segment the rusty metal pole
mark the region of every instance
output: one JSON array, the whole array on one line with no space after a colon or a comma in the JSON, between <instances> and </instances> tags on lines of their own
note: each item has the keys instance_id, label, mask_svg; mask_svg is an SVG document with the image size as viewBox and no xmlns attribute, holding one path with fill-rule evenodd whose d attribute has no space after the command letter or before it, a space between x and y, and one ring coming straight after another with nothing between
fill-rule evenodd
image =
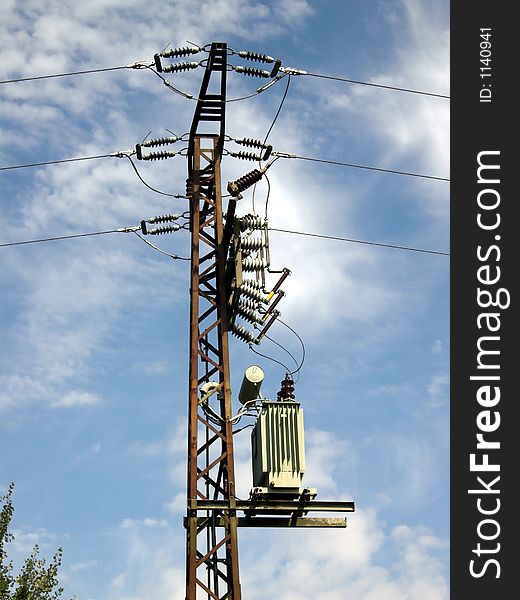
<instances>
[{"instance_id":1,"label":"rusty metal pole","mask_svg":"<svg viewBox=\"0 0 520 600\"><path fill-rule=\"evenodd\" d=\"M212 43L190 133L187 191L190 201L191 255L189 392L188 433L187 510L185 522L187 533L186 558L186 600L210 599L215 600L241 600L239 576L233 442L228 336L227 296L225 290L225 268L229 241L224 238L220 167L225 126L225 110L227 47L221 43ZM209 91L212 76L219 81L219 92ZM213 134L199 132L202 127L209 128L211 123L219 129ZM201 502L217 501L218 507L203 508Z\"/></svg>"},{"instance_id":2,"label":"rusty metal pole","mask_svg":"<svg viewBox=\"0 0 520 600\"><path fill-rule=\"evenodd\" d=\"M196 136L194 142L194 159L191 185L192 225L190 329L189 413L188 432L188 463L186 599L204 598L241 600L238 563L237 523L235 489L230 377L227 326L228 321L225 288L225 265L227 250L222 243L224 230L223 223L218 136ZM225 500L225 508L206 510L206 517L198 517L199 500ZM201 403L201 385L215 382L215 393ZM208 414L207 403L213 403L212 413ZM209 498L208 488L213 492Z\"/></svg>"}]
</instances>

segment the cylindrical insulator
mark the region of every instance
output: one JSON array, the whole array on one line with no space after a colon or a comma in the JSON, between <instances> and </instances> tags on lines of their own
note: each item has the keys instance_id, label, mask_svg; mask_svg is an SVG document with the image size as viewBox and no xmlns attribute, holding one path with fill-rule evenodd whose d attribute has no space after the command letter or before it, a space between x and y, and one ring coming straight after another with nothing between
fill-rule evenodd
<instances>
[{"instance_id":1,"label":"cylindrical insulator","mask_svg":"<svg viewBox=\"0 0 520 600\"><path fill-rule=\"evenodd\" d=\"M228 183L227 187L227 191L234 197L238 196L241 192L250 187L259 181L263 177L263 172L257 169L255 169L235 181Z\"/></svg>"},{"instance_id":2,"label":"cylindrical insulator","mask_svg":"<svg viewBox=\"0 0 520 600\"><path fill-rule=\"evenodd\" d=\"M257 310L259 306L259 301L252 298L248 298L248 297L245 298L241 297L239 302L238 305L238 310L247 309Z\"/></svg>"},{"instance_id":3,"label":"cylindrical insulator","mask_svg":"<svg viewBox=\"0 0 520 600\"><path fill-rule=\"evenodd\" d=\"M245 280L239 288L241 293L242 294L257 301L267 303L265 293L261 290L260 286L254 285L257 283L250 280Z\"/></svg>"},{"instance_id":4,"label":"cylindrical insulator","mask_svg":"<svg viewBox=\"0 0 520 600\"><path fill-rule=\"evenodd\" d=\"M252 309L246 308L241 309L239 304L237 311L238 316L252 324L262 323L262 319L258 313L258 312Z\"/></svg>"},{"instance_id":5,"label":"cylindrical insulator","mask_svg":"<svg viewBox=\"0 0 520 600\"><path fill-rule=\"evenodd\" d=\"M233 324L230 329L233 335L243 341L246 342L258 344L258 342L255 338L255 333L248 330L242 326L237 324Z\"/></svg>"},{"instance_id":6,"label":"cylindrical insulator","mask_svg":"<svg viewBox=\"0 0 520 600\"><path fill-rule=\"evenodd\" d=\"M265 246L265 242L262 238L242 237L240 242L240 246L242 250L258 250Z\"/></svg>"},{"instance_id":7,"label":"cylindrical insulator","mask_svg":"<svg viewBox=\"0 0 520 600\"><path fill-rule=\"evenodd\" d=\"M248 214L238 219L240 230L242 233L248 229L253 230L259 230L263 228L263 225L261 217L257 215Z\"/></svg>"},{"instance_id":8,"label":"cylindrical insulator","mask_svg":"<svg viewBox=\"0 0 520 600\"><path fill-rule=\"evenodd\" d=\"M168 137L150 140L146 140L139 145L142 147L153 147L171 144L176 142L179 138L176 136Z\"/></svg>"},{"instance_id":9,"label":"cylindrical insulator","mask_svg":"<svg viewBox=\"0 0 520 600\"><path fill-rule=\"evenodd\" d=\"M258 77L269 78L270 76L270 72L266 70L259 69L248 67L239 66L235 66L234 69L237 72L250 76L254 77ZM162 70L165 70L164 66Z\"/></svg>"},{"instance_id":10,"label":"cylindrical insulator","mask_svg":"<svg viewBox=\"0 0 520 600\"><path fill-rule=\"evenodd\" d=\"M229 156L235 157L240 159L253 161L254 162L258 162L262 161L262 155L257 154L250 152L239 151L241 152L229 152Z\"/></svg>"},{"instance_id":11,"label":"cylindrical insulator","mask_svg":"<svg viewBox=\"0 0 520 600\"><path fill-rule=\"evenodd\" d=\"M161 235L178 231L180 228L180 226L176 224L172 224L174 225L168 226L155 228L148 231L149 236L150 235Z\"/></svg>"},{"instance_id":12,"label":"cylindrical insulator","mask_svg":"<svg viewBox=\"0 0 520 600\"><path fill-rule=\"evenodd\" d=\"M186 196L190 199L193 193L193 181L189 179L186 182Z\"/></svg>"},{"instance_id":13,"label":"cylindrical insulator","mask_svg":"<svg viewBox=\"0 0 520 600\"><path fill-rule=\"evenodd\" d=\"M261 238L245 237L240 239L240 248L243 250L259 250L265 247L265 241Z\"/></svg>"},{"instance_id":14,"label":"cylindrical insulator","mask_svg":"<svg viewBox=\"0 0 520 600\"><path fill-rule=\"evenodd\" d=\"M258 62L270 63L274 62L274 58L270 56L263 54L253 52L249 51L238 51L238 55L242 58Z\"/></svg>"},{"instance_id":15,"label":"cylindrical insulator","mask_svg":"<svg viewBox=\"0 0 520 600\"><path fill-rule=\"evenodd\" d=\"M173 157L174 157L178 154L174 152L164 151L159 152L151 153L147 155L142 155L142 160L160 160L167 159Z\"/></svg>"},{"instance_id":16,"label":"cylindrical insulator","mask_svg":"<svg viewBox=\"0 0 520 600\"><path fill-rule=\"evenodd\" d=\"M174 221L180 218L180 215L173 214L169 214L169 215L156 216L146 220L151 224L158 223L166 222L170 221Z\"/></svg>"},{"instance_id":17,"label":"cylindrical insulator","mask_svg":"<svg viewBox=\"0 0 520 600\"><path fill-rule=\"evenodd\" d=\"M183 63L175 64L162 67L162 72L167 73L178 72L197 68L200 65L196 62L185 62Z\"/></svg>"},{"instance_id":18,"label":"cylindrical insulator","mask_svg":"<svg viewBox=\"0 0 520 600\"><path fill-rule=\"evenodd\" d=\"M164 58L171 58L184 56L201 52L202 49L199 47L181 47L165 51L160 53L160 56Z\"/></svg>"},{"instance_id":19,"label":"cylindrical insulator","mask_svg":"<svg viewBox=\"0 0 520 600\"><path fill-rule=\"evenodd\" d=\"M262 148L267 148L267 144L264 144L262 141L249 138L240 138L234 140L236 144L252 147L259 148L264 149Z\"/></svg>"},{"instance_id":20,"label":"cylindrical insulator","mask_svg":"<svg viewBox=\"0 0 520 600\"><path fill-rule=\"evenodd\" d=\"M248 272L259 272L263 270L268 266L266 261L264 259L248 257L242 260L242 270Z\"/></svg>"},{"instance_id":21,"label":"cylindrical insulator","mask_svg":"<svg viewBox=\"0 0 520 600\"><path fill-rule=\"evenodd\" d=\"M281 383L281 389L277 394L278 400L292 399L293 400L295 399L294 390L294 382L291 378L290 375L286 375L285 379Z\"/></svg>"}]
</instances>

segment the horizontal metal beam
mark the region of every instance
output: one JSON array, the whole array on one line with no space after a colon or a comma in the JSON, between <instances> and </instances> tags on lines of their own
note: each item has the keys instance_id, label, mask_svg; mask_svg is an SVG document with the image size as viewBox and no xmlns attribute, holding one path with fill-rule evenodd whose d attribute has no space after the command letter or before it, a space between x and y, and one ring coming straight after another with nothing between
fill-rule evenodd
<instances>
[{"instance_id":1,"label":"horizontal metal beam","mask_svg":"<svg viewBox=\"0 0 520 600\"><path fill-rule=\"evenodd\" d=\"M294 519L290 517L239 517L237 523L239 527L267 527L271 528L284 527L331 528L347 528L347 518L298 518Z\"/></svg>"},{"instance_id":2,"label":"horizontal metal beam","mask_svg":"<svg viewBox=\"0 0 520 600\"><path fill-rule=\"evenodd\" d=\"M237 518L237 525L240 527L256 527L279 528L292 528L296 527L317 528L347 528L347 518L303 518L281 517L264 517L241 517ZM208 521L207 517L197 517L197 527L204 525ZM218 517L215 523L215 527L225 527L224 518ZM186 517L184 520L184 527L188 526Z\"/></svg>"},{"instance_id":3,"label":"horizontal metal beam","mask_svg":"<svg viewBox=\"0 0 520 600\"><path fill-rule=\"evenodd\" d=\"M338 502L316 501L298 502L287 500L265 500L261 502L236 501L235 509L241 511L248 513L271 513L273 512L290 514L294 512L307 512L311 511L328 512L355 512L355 502L346 501ZM225 510L229 508L229 504L225 501L213 500L198 500L195 504L190 506L190 510Z\"/></svg>"}]
</instances>

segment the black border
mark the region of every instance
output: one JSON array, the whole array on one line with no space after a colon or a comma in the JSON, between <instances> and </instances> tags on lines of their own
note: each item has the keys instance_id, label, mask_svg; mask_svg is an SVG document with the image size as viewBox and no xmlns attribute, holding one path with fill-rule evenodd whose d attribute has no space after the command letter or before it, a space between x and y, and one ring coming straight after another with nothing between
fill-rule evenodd
<instances>
[{"instance_id":1,"label":"black border","mask_svg":"<svg viewBox=\"0 0 520 600\"><path fill-rule=\"evenodd\" d=\"M512 58L515 53L515 40L520 37L513 12L514 2L471 0L453 0L451 6L451 477L451 599L496 600L515 597L515 546L513 538L517 526L512 511L515 504L513 486L517 469L513 465L517 451L512 441L516 431L516 405L519 401L513 376L516 363L515 340L516 280L518 251L514 240L520 236L516 230L515 205L520 203L519 195L513 184L520 169L515 160L520 153L513 151L513 137L518 129L518 118L513 110L517 66ZM500 244L500 262L495 262L498 253L493 253L489 263L501 268L501 279L497 286L509 289L512 304L500 312L500 377L501 399L495 410L500 412L501 424L494 436L501 444L500 449L489 451L490 461L500 463L499 495L501 506L495 517L500 524L500 535L494 542L481 542L484 547L493 548L500 542L500 551L485 556L497 559L500 564L500 577L496 579L497 569L490 564L481 578L472 577L468 564L473 559L480 561L476 570L481 570L486 557L472 552L479 541L477 525L484 517L476 508L477 495L467 494L475 486L477 473L470 471L469 454L476 452L477 415L482 408L476 400L477 383L468 378L476 374L477 340L482 333L477 329L477 315L484 310L477 305L477 270L483 263L477 259L477 246L487 247L494 243ZM477 224L477 196L483 185L477 183L477 158L479 151L500 150L500 184L494 187L500 192L500 228L492 232L481 230ZM480 28L491 28L491 78L480 78ZM480 102L480 92L484 83L491 84L492 102ZM500 234L500 242L493 239Z\"/></svg>"}]
</instances>

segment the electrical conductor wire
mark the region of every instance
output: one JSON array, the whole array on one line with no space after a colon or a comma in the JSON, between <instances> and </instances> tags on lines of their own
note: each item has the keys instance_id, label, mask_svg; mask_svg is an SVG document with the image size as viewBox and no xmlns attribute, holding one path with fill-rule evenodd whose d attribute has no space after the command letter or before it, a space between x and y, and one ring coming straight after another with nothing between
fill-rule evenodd
<instances>
[{"instance_id":1,"label":"electrical conductor wire","mask_svg":"<svg viewBox=\"0 0 520 600\"><path fill-rule=\"evenodd\" d=\"M303 160L346 167L355 168L401 175L449 182L451 178L447 178L429 175L383 168L357 164L334 161L290 154L290 156L280 156L280 158L290 158Z\"/></svg>"},{"instance_id":2,"label":"electrical conductor wire","mask_svg":"<svg viewBox=\"0 0 520 600\"><path fill-rule=\"evenodd\" d=\"M360 85L380 88L397 91L429 96L447 99L450 99L450 96L441 94L400 87L393 86L382 84L373 83L356 80L334 76L332 76L307 72L306 75L308 76L327 79L340 81Z\"/></svg>"},{"instance_id":3,"label":"electrical conductor wire","mask_svg":"<svg viewBox=\"0 0 520 600\"><path fill-rule=\"evenodd\" d=\"M298 373L298 377L297 381L298 381L301 369L305 361L306 355L306 349L303 340L299 334L290 326L278 317L277 321L283 325L291 331L299 340L302 347L302 358L300 363L296 370L291 373L292 374Z\"/></svg>"},{"instance_id":4,"label":"electrical conductor wire","mask_svg":"<svg viewBox=\"0 0 520 600\"><path fill-rule=\"evenodd\" d=\"M177 255L171 254L159 248L152 243L147 240L136 231L134 231L135 235L136 235L145 243L154 249L162 254L167 256L173 259L174 260L183 260L187 261L191 259L190 258L182 257Z\"/></svg>"},{"instance_id":5,"label":"electrical conductor wire","mask_svg":"<svg viewBox=\"0 0 520 600\"><path fill-rule=\"evenodd\" d=\"M292 234L300 235L319 238L378 246L408 251L412 251L437 255L450 256L450 253L438 251L374 242L321 234L317 234L269 227L269 230ZM127 228L88 233L66 235L60 236L15 242L4 243L0 244L0 247L4 247L37 243L50 241L71 239L84 237L101 235L115 233L124 233L133 232L140 228Z\"/></svg>"},{"instance_id":6,"label":"electrical conductor wire","mask_svg":"<svg viewBox=\"0 0 520 600\"><path fill-rule=\"evenodd\" d=\"M164 77L155 69L152 66L148 65L146 67L156 74L163 82L167 87L177 94L182 96L189 100L200 101L201 99L179 89L174 86ZM228 103L235 102L248 99L257 96L268 88L262 89L261 88L248 95L240 97L227 99L223 102ZM273 85L277 83L281 78L279 79L273 79Z\"/></svg>"},{"instance_id":7,"label":"electrical conductor wire","mask_svg":"<svg viewBox=\"0 0 520 600\"><path fill-rule=\"evenodd\" d=\"M98 159L112 157L114 156L110 154L105 154L101 155L74 158L49 161L34 163L23 164L19 165L15 165L0 167L0 171L4 171L24 168L33 167L45 166L55 164L74 162Z\"/></svg>"},{"instance_id":8,"label":"electrical conductor wire","mask_svg":"<svg viewBox=\"0 0 520 600\"><path fill-rule=\"evenodd\" d=\"M178 198L185 197L178 194L173 194L164 192L153 187L146 182L141 175L138 170L130 155L125 155L130 162L136 174L142 183L153 192L170 197Z\"/></svg>"},{"instance_id":9,"label":"electrical conductor wire","mask_svg":"<svg viewBox=\"0 0 520 600\"><path fill-rule=\"evenodd\" d=\"M61 240L85 237L102 235L116 233L128 233L134 230L132 227L127 229L118 229L103 231L87 233L66 235L62 236L58 236L47 238L28 240L16 242L2 243L1 242L0 247L16 246L30 244Z\"/></svg>"},{"instance_id":10,"label":"electrical conductor wire","mask_svg":"<svg viewBox=\"0 0 520 600\"><path fill-rule=\"evenodd\" d=\"M104 72L126 69L132 67L126 66L119 66L117 67L103 68L72 72L63 73L47 75L40 76L36 76L0 81L0 84L16 83L21 82L46 79L63 77L79 75L84 74Z\"/></svg>"},{"instance_id":11,"label":"electrical conductor wire","mask_svg":"<svg viewBox=\"0 0 520 600\"><path fill-rule=\"evenodd\" d=\"M349 238L319 234L290 230L268 227L269 230L292 234L340 241L385 247L394 249L439 255L450 256L449 252L438 251L426 249L396 245Z\"/></svg>"},{"instance_id":12,"label":"electrical conductor wire","mask_svg":"<svg viewBox=\"0 0 520 600\"><path fill-rule=\"evenodd\" d=\"M291 80L291 76L289 75L286 87L280 102L279 106L271 124L264 138L263 143L265 145L270 134L276 122L281 111L287 96ZM270 193L270 183L268 178L266 174L264 174L268 185L265 207L265 218L267 218L267 207L269 199ZM256 214L255 209L255 196L256 188L257 184L255 183L252 193L252 208L253 214ZM261 169L261 161L259 161L259 165Z\"/></svg>"},{"instance_id":13,"label":"electrical conductor wire","mask_svg":"<svg viewBox=\"0 0 520 600\"><path fill-rule=\"evenodd\" d=\"M286 373L290 373L290 369L283 363L269 356L263 354L257 351L253 348L251 344L250 343L249 348L249 349L257 355L272 361L280 365L285 369Z\"/></svg>"},{"instance_id":14,"label":"electrical conductor wire","mask_svg":"<svg viewBox=\"0 0 520 600\"><path fill-rule=\"evenodd\" d=\"M280 343L275 340L265 333L264 336L288 354L298 368L298 362L292 353ZM295 371L293 371L289 374L291 374L295 373Z\"/></svg>"}]
</instances>

